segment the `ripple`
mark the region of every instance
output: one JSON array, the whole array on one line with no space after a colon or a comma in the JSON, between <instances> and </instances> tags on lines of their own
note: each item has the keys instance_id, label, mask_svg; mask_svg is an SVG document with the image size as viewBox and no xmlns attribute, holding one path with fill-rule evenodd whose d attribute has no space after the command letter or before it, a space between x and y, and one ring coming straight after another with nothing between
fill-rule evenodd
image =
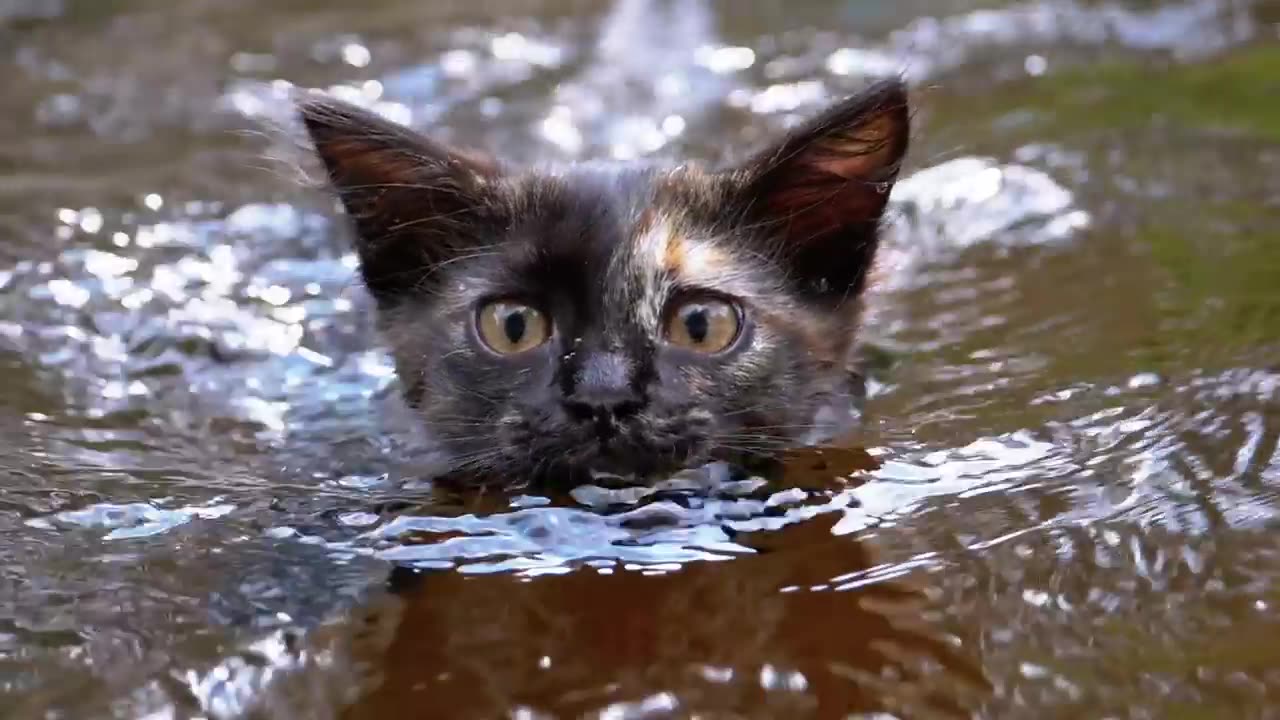
<instances>
[{"instance_id":1,"label":"ripple","mask_svg":"<svg viewBox=\"0 0 1280 720\"><path fill-rule=\"evenodd\" d=\"M567 572L582 565L603 569L617 565L631 569L664 571L695 561L721 561L751 550L732 541L735 534L797 522L838 507L842 501L801 493L797 499L791 491L769 492L762 479L724 480L724 469L715 465L652 485L615 488L587 485L574 489L573 498L584 507L548 507L549 499L524 497L513 501L519 509L480 516L449 517L402 515L362 535L352 545L372 547L381 559L424 567L451 568L473 573L513 572L530 575Z\"/></svg>"},{"instance_id":2,"label":"ripple","mask_svg":"<svg viewBox=\"0 0 1280 720\"><path fill-rule=\"evenodd\" d=\"M68 389L79 387L75 403L118 412L121 401L146 405L171 392L193 393L237 421L254 422L270 432L282 432L288 415L314 416L313 403L352 397L374 398L382 393L390 379L385 361L358 346L372 343L349 253L302 260L289 257L290 249L326 233L329 222L288 205L251 204L234 209L220 219L169 220L139 227L130 238L136 249L129 256L95 249L70 248L49 265L19 264L11 280L14 290L32 299L18 318L26 332L15 338L30 353L42 354L48 368L61 368L75 379ZM334 376L332 390L319 397L309 391L312 376ZM239 393L227 393L228 382L240 387Z\"/></svg>"},{"instance_id":3,"label":"ripple","mask_svg":"<svg viewBox=\"0 0 1280 720\"><path fill-rule=\"evenodd\" d=\"M1090 214L1079 207L1072 192L1041 170L1023 165L999 163L989 158L961 157L914 173L896 184L891 199L896 221L880 263L887 269L881 279L888 289L898 289L932 281L932 276L915 272L922 266L955 259L961 252L979 245L1000 248L1054 245L1069 241L1091 225Z\"/></svg>"},{"instance_id":4,"label":"ripple","mask_svg":"<svg viewBox=\"0 0 1280 720\"><path fill-rule=\"evenodd\" d=\"M870 48L839 48L826 59L827 70L838 75L890 75L904 72L917 83L971 62L981 51L994 47L1007 46L1032 48L1073 43L1089 47L1112 43L1142 51L1167 50L1185 59L1204 56L1250 39L1257 31L1248 18L1231 11L1230 5L1219 0L1190 0L1165 4L1151 9L1135 9L1120 3L1087 3L1057 0L1048 2L1015 3L1006 7L982 9L950 16L917 18L900 30L894 31L883 45Z\"/></svg>"},{"instance_id":5,"label":"ripple","mask_svg":"<svg viewBox=\"0 0 1280 720\"><path fill-rule=\"evenodd\" d=\"M1241 353L1200 372L1142 350L1168 324L1137 310L1151 286L1126 232L1132 217L1169 210L1139 192L1116 214L1093 191L1106 168L1077 133L1030 139L1008 157L960 156L906 176L893 192L894 222L869 333L885 341L863 436L880 467L770 483L714 466L642 488L608 477L570 492L459 499L409 467L412 422L396 412L391 362L377 346L351 255L330 212L268 175L246 175L223 130L278 111L293 81L316 86L452 141L486 146L515 161L677 155L720 161L872 77L903 73L915 83L952 83L998 108L1003 77L1050 83L1063 66L1117 53L1190 62L1269 32L1261 5L1193 0L1154 4L1041 1L937 12L875 39L810 20L811 6L730 17L708 2L622 1L571 16L477 18L470 27L437 20L437 5L411 3L297 20L295 12L214 3L180 12L112 8L82 23L80 9L46 27L0 9L0 35L13 40L13 141L0 150L19 170L0 190L0 224L14 240L0 273L0 343L10 380L0 416L0 457L12 477L0 505L0 584L20 591L0 602L0 674L15 677L20 714L235 717L255 707L335 709L364 678L328 633L352 624L385 651L399 612L427 613L441 634L401 625L399 647L427 653L375 668L422 672L431 692L449 687L429 670L466 668L435 650L465 647L492 687L597 693L562 715L694 712L701 698L764 697L766 715L807 715L816 697L961 698L952 687L923 693L911 680L939 677L940 647L969 655L996 681L991 714L1165 712L1156 697L1191 706L1217 697L1260 708L1277 683L1271 646L1277 557L1266 542L1280 512L1280 381L1266 352ZM1266 230L1265 203L1243 191L1257 146L1243 150L1202 127L1191 154L1177 141L1147 151L1108 146L1134 184L1168 186L1168 152L1215 158L1237 178L1212 190L1258 212L1225 218L1240 233ZM356 611L395 565L421 570L427 584L370 625ZM936 602L897 616L869 608L905 607L911 583ZM627 647L692 663L624 661ZM697 646L731 648L731 657L692 657ZM988 127L957 139L984 148Z\"/></svg>"},{"instance_id":6,"label":"ripple","mask_svg":"<svg viewBox=\"0 0 1280 720\"><path fill-rule=\"evenodd\" d=\"M196 519L217 519L232 512L237 508L230 504L162 509L148 503L115 504L111 503L98 503L80 510L60 512L47 519L28 520L28 526L44 529L76 527L88 529L110 529L102 539L107 540L133 539L161 534Z\"/></svg>"}]
</instances>

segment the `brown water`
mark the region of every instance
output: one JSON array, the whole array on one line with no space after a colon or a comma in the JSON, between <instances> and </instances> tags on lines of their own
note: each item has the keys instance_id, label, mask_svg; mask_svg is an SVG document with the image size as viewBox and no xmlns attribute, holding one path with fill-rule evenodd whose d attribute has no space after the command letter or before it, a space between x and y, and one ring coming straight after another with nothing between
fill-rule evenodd
<instances>
[{"instance_id":1,"label":"brown water","mask_svg":"<svg viewBox=\"0 0 1280 720\"><path fill-rule=\"evenodd\" d=\"M1091 1L666 1L0 0L0 432L0 716L18 718L728 716L1280 718L1280 67L1280 4L1269 0ZM296 186L254 133L268 81L327 87L443 136L530 161L651 155L722 159L874 75L900 70L918 86L919 128L909 179L894 191L897 224L868 330L871 364L864 422L851 449L794 457L785 478L743 478L715 467L642 489L584 487L564 496L441 489L411 473L412 440L327 199Z\"/></svg>"}]
</instances>

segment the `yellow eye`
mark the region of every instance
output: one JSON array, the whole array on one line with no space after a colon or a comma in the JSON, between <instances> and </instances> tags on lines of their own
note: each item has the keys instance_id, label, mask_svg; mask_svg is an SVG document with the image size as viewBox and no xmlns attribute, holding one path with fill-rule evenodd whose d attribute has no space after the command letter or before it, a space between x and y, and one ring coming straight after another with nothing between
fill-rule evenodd
<instances>
[{"instance_id":1,"label":"yellow eye","mask_svg":"<svg viewBox=\"0 0 1280 720\"><path fill-rule=\"evenodd\" d=\"M706 353L720 352L730 346L738 336L740 329L740 315L736 308L728 302L718 299L703 298L682 303L669 317L665 331L668 343Z\"/></svg>"},{"instance_id":2,"label":"yellow eye","mask_svg":"<svg viewBox=\"0 0 1280 720\"><path fill-rule=\"evenodd\" d=\"M546 316L535 308L514 302L504 301L489 302L481 307L478 316L478 328L481 339L492 351L505 355L509 355L528 351L544 343L550 337L550 324Z\"/></svg>"}]
</instances>

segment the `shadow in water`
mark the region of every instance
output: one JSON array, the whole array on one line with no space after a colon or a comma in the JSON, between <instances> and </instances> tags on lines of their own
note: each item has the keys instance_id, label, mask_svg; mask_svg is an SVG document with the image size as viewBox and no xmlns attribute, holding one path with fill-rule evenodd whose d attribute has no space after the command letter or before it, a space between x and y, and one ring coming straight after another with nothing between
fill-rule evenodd
<instances>
[{"instance_id":1,"label":"shadow in water","mask_svg":"<svg viewBox=\"0 0 1280 720\"><path fill-rule=\"evenodd\" d=\"M845 579L862 576L876 563L869 545L831 533L835 516L827 515L774 532L735 537L756 552L723 562L698 562L668 573L618 568L601 572L587 568L533 578L396 568L386 592L354 617L363 637L352 653L368 684L343 715L349 719L397 717L567 717L604 712L609 718L735 712L778 717L789 711L825 717L857 712L892 712L904 717L964 717L989 687L979 669L930 624L926 592L900 579L858 585Z\"/></svg>"}]
</instances>

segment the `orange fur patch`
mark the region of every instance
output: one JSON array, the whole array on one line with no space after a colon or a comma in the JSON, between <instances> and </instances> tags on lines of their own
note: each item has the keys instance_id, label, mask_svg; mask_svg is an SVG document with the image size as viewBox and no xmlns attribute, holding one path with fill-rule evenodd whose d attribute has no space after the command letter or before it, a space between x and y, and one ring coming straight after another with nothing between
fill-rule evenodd
<instances>
[{"instance_id":1,"label":"orange fur patch","mask_svg":"<svg viewBox=\"0 0 1280 720\"><path fill-rule=\"evenodd\" d=\"M686 240L677 233L671 232L667 239L662 264L665 270L675 275L683 274L686 261Z\"/></svg>"}]
</instances>

